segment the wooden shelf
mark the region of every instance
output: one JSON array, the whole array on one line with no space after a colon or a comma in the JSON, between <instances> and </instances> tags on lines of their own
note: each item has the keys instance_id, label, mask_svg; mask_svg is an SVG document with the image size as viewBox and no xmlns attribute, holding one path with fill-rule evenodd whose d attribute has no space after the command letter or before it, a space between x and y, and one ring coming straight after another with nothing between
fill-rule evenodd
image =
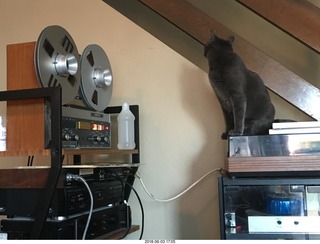
<instances>
[{"instance_id":1,"label":"wooden shelf","mask_svg":"<svg viewBox=\"0 0 320 244\"><path fill-rule=\"evenodd\" d=\"M0 157L12 157L29 156L50 156L50 149L40 149L38 150L14 150L4 151L0 152Z\"/></svg>"},{"instance_id":2,"label":"wooden shelf","mask_svg":"<svg viewBox=\"0 0 320 244\"><path fill-rule=\"evenodd\" d=\"M137 154L139 151L137 149L131 150L127 150L109 149L63 149L62 154L65 155L75 155L94 154L117 154L121 155L126 154Z\"/></svg>"},{"instance_id":3,"label":"wooden shelf","mask_svg":"<svg viewBox=\"0 0 320 244\"><path fill-rule=\"evenodd\" d=\"M132 150L128 150L108 149L63 149L62 151L62 155L80 155L107 154L118 155L133 154L138 154L139 150L136 149ZM37 150L22 150L12 151L14 150L0 152L0 157L7 157L34 156L50 156L50 149L41 149Z\"/></svg>"},{"instance_id":4,"label":"wooden shelf","mask_svg":"<svg viewBox=\"0 0 320 244\"><path fill-rule=\"evenodd\" d=\"M100 236L97 240L99 239L110 240L120 240L118 239L123 238L127 231L128 231L127 235L128 234L129 234L139 230L140 229L139 225L132 225L129 231L128 228L122 228L115 231L107 234L105 235Z\"/></svg>"}]
</instances>

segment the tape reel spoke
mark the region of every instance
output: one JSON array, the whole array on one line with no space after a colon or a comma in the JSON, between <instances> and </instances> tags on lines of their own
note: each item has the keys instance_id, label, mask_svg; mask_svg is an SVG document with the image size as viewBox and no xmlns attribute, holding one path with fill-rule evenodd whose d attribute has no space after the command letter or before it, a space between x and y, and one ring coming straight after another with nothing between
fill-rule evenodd
<instances>
[{"instance_id":1,"label":"tape reel spoke","mask_svg":"<svg viewBox=\"0 0 320 244\"><path fill-rule=\"evenodd\" d=\"M66 104L72 101L78 93L80 84L80 78L79 63L80 57L76 46L70 34L62 27L54 25L46 27L40 34L36 44L35 55L36 72L40 83L44 87L51 87L62 86L62 104Z\"/></svg>"},{"instance_id":2,"label":"tape reel spoke","mask_svg":"<svg viewBox=\"0 0 320 244\"><path fill-rule=\"evenodd\" d=\"M111 99L113 83L112 80L112 72L109 60L103 49L99 46L95 44L87 46L80 57L76 46L70 34L64 28L54 25L45 28L40 34L36 44L35 55L35 63L38 79L42 87L52 87L61 86L62 90L62 104L68 104L79 94L85 102L87 106L97 111L103 111L108 105Z\"/></svg>"},{"instance_id":3,"label":"tape reel spoke","mask_svg":"<svg viewBox=\"0 0 320 244\"><path fill-rule=\"evenodd\" d=\"M113 83L112 80L112 72L109 60L103 49L99 45L93 44L86 47L81 57L80 62L81 78L80 89L82 97L86 103L89 107L98 111L103 111L108 105L111 99Z\"/></svg>"}]
</instances>

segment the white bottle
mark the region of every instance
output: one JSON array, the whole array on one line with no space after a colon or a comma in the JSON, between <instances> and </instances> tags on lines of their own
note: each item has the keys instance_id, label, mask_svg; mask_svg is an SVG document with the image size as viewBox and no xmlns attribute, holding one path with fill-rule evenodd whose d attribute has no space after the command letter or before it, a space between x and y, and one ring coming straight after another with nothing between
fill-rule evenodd
<instances>
[{"instance_id":1,"label":"white bottle","mask_svg":"<svg viewBox=\"0 0 320 244\"><path fill-rule=\"evenodd\" d=\"M134 127L134 123L135 117L130 110L129 107L128 103L125 102L122 106L122 110L119 114L117 118L118 126L118 146L117 144L118 149L124 149L128 150L133 149L135 148Z\"/></svg>"},{"instance_id":2,"label":"white bottle","mask_svg":"<svg viewBox=\"0 0 320 244\"><path fill-rule=\"evenodd\" d=\"M6 151L6 130L5 123L3 123L3 119L1 115L0 117L0 151Z\"/></svg>"}]
</instances>

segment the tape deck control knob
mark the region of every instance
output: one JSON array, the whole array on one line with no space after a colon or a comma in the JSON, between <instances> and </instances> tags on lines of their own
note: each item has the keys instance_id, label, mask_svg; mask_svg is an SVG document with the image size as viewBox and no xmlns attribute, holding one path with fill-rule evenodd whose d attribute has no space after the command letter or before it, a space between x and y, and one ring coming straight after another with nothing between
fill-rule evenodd
<instances>
[{"instance_id":1,"label":"tape deck control knob","mask_svg":"<svg viewBox=\"0 0 320 244\"><path fill-rule=\"evenodd\" d=\"M102 138L99 136L93 136L92 139L93 141L100 142L102 141Z\"/></svg>"},{"instance_id":2,"label":"tape deck control knob","mask_svg":"<svg viewBox=\"0 0 320 244\"><path fill-rule=\"evenodd\" d=\"M106 136L107 137L101 136L94 136L91 138L89 138L89 141L92 140L96 142L104 142L108 143L109 142L109 138Z\"/></svg>"},{"instance_id":3,"label":"tape deck control knob","mask_svg":"<svg viewBox=\"0 0 320 244\"><path fill-rule=\"evenodd\" d=\"M66 140L69 141L71 138L72 137L68 134L66 134L62 137Z\"/></svg>"},{"instance_id":4,"label":"tape deck control knob","mask_svg":"<svg viewBox=\"0 0 320 244\"><path fill-rule=\"evenodd\" d=\"M102 137L102 141L106 142L107 144L109 142L109 138L107 137Z\"/></svg>"},{"instance_id":5,"label":"tape deck control knob","mask_svg":"<svg viewBox=\"0 0 320 244\"><path fill-rule=\"evenodd\" d=\"M69 141L78 141L79 140L79 136L78 135L74 135L66 134L62 137L66 140Z\"/></svg>"}]
</instances>

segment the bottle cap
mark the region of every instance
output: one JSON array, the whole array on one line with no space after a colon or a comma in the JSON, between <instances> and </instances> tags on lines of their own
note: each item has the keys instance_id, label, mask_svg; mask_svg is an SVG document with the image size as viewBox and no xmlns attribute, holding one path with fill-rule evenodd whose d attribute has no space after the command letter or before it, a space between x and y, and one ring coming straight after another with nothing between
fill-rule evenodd
<instances>
[{"instance_id":1,"label":"bottle cap","mask_svg":"<svg viewBox=\"0 0 320 244\"><path fill-rule=\"evenodd\" d=\"M129 106L127 102L124 102L122 106L122 109L129 109Z\"/></svg>"}]
</instances>

